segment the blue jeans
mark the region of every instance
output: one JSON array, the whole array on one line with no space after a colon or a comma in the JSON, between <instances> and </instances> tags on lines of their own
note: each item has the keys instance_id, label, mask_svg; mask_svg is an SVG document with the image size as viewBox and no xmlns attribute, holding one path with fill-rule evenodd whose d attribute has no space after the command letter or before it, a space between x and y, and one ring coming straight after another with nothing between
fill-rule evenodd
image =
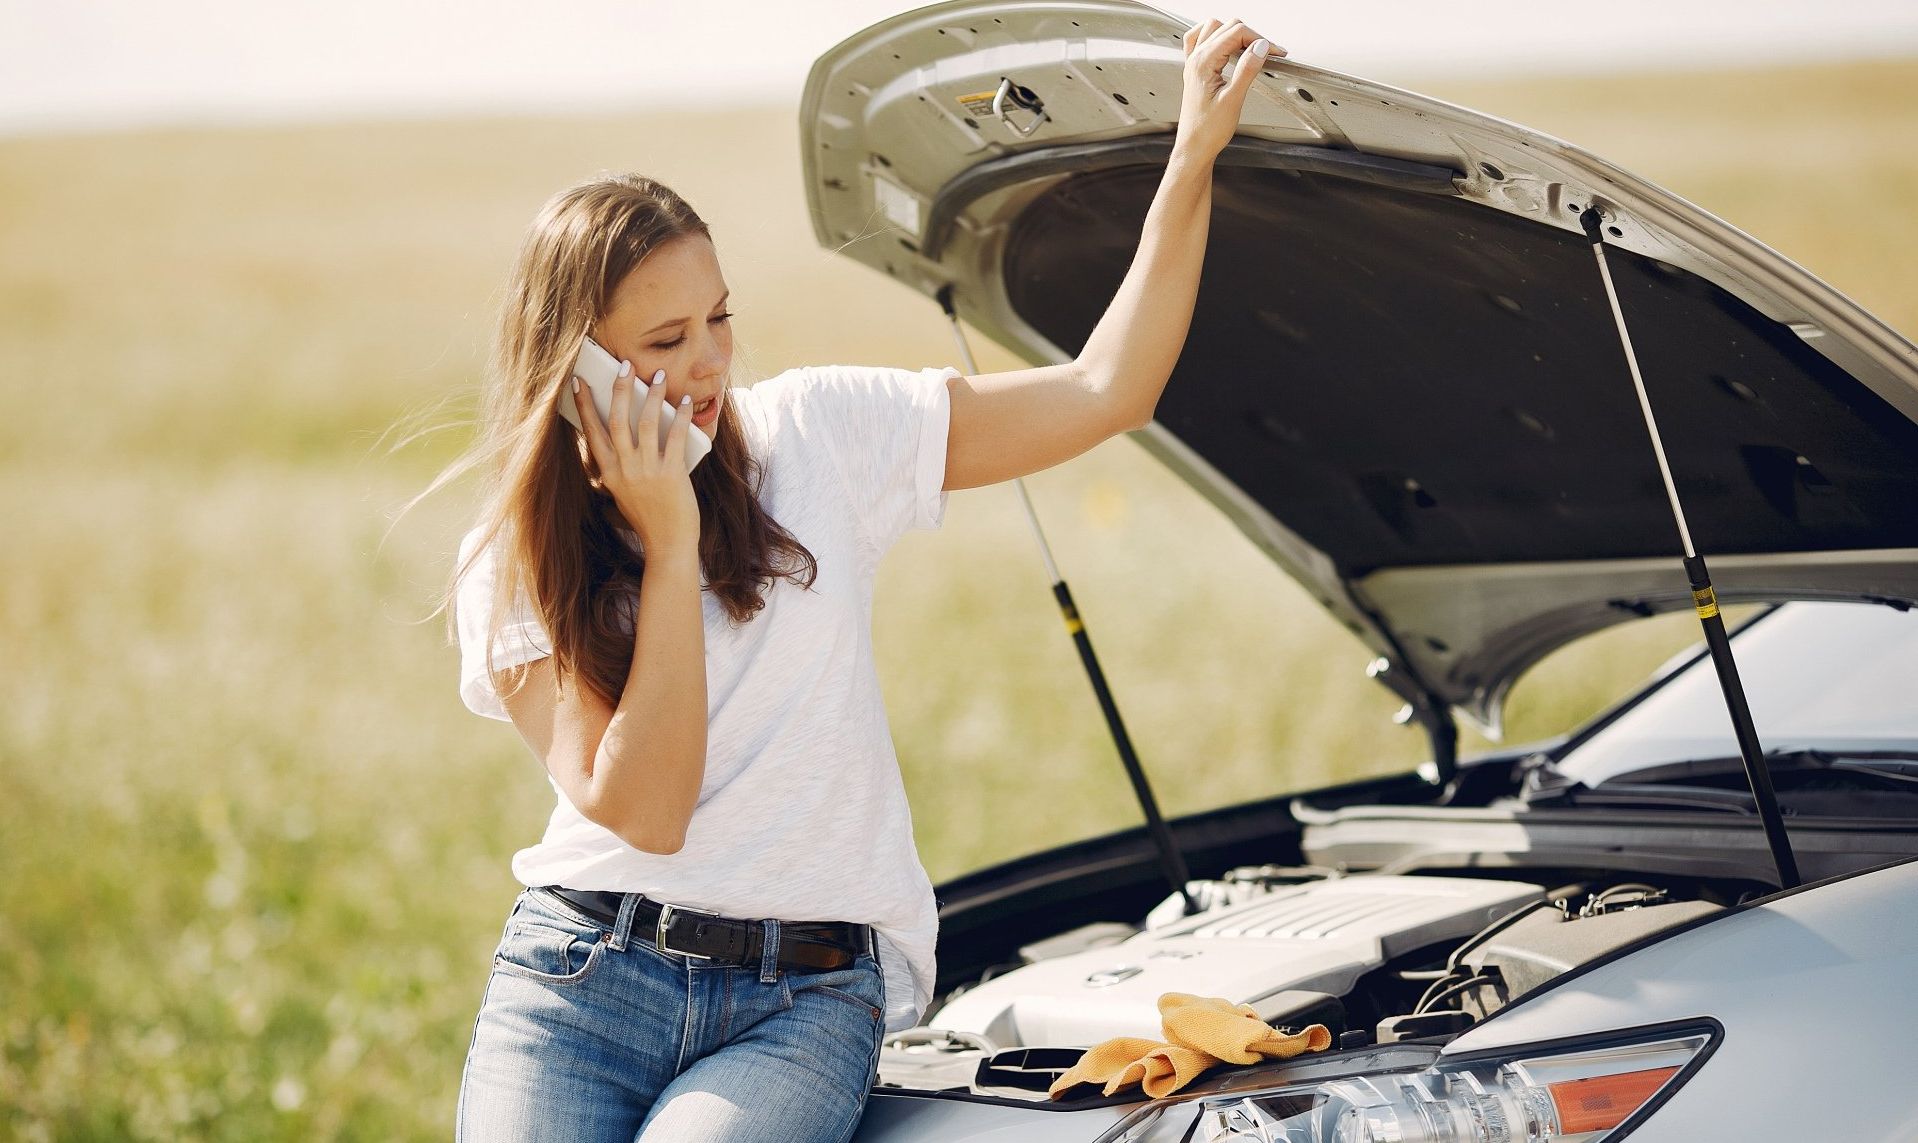
<instances>
[{"instance_id":1,"label":"blue jeans","mask_svg":"<svg viewBox=\"0 0 1918 1143\"><path fill-rule=\"evenodd\" d=\"M541 889L521 893L502 933L466 1060L457 1113L457 1138L465 1143L557 1141L754 1141L844 1143L858 1124L875 1072L883 1026L883 981L871 954L839 970L796 969L777 965L777 926L768 929L768 954L753 966L724 965L657 949L649 933L632 931L635 896L628 896L619 921L609 928Z\"/></svg>"}]
</instances>

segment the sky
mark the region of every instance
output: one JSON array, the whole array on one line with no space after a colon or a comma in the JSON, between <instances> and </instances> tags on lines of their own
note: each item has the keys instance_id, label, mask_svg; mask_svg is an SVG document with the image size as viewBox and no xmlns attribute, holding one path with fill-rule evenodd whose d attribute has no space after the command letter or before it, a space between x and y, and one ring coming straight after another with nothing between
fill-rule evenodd
<instances>
[{"instance_id":1,"label":"sky","mask_svg":"<svg viewBox=\"0 0 1918 1143\"><path fill-rule=\"evenodd\" d=\"M34 133L182 124L632 110L649 106L754 103L797 106L808 66L825 49L866 26L911 7L893 0L329 0L0 0L0 133ZM1311 5L1262 0L1235 0L1215 13L1240 17L1302 61L1396 84L1466 72L1486 77L1557 71L1614 71L1918 53L1918 1L1897 0L1612 0L1604 6L1572 2L1525 7L1472 0L1359 0ZM1189 1L1174 10L1192 17L1207 13Z\"/></svg>"}]
</instances>

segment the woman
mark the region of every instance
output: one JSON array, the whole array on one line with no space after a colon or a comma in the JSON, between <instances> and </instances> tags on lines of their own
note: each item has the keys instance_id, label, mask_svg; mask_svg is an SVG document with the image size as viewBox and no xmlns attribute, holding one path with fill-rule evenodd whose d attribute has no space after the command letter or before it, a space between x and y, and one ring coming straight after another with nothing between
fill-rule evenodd
<instances>
[{"instance_id":1,"label":"woman","mask_svg":"<svg viewBox=\"0 0 1918 1143\"><path fill-rule=\"evenodd\" d=\"M831 367L791 371L747 389L731 389L727 290L705 224L669 189L633 176L600 180L557 195L534 223L509 287L485 444L496 478L484 522L463 542L456 591L464 699L476 712L511 721L547 768L558 800L542 841L513 859L525 890L508 918L469 1049L459 1102L459 1133L468 1140L845 1140L857 1125L885 1030L912 1026L931 998L936 918L930 885L917 856L872 662L869 595L878 559L907 527L937 527L947 491L1004 481L1057 464L1149 419L1188 332L1209 220L1212 161L1230 137L1269 46L1241 23L1208 22L1187 32L1185 87L1174 149L1129 273L1076 361L968 379L953 371ZM587 335L623 361L607 420L568 372ZM713 439L712 452L687 476L683 452L689 423ZM662 451L656 433L666 401L679 410ZM560 420L557 402L573 401L583 432Z\"/></svg>"}]
</instances>

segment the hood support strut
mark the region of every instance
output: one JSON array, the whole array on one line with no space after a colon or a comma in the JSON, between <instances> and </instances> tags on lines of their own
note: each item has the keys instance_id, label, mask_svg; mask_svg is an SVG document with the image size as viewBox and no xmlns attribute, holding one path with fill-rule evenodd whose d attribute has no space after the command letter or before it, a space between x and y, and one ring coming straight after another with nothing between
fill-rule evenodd
<instances>
[{"instance_id":1,"label":"hood support strut","mask_svg":"<svg viewBox=\"0 0 1918 1143\"><path fill-rule=\"evenodd\" d=\"M1605 254L1601 215L1596 206L1589 206L1580 215L1581 226L1590 241L1614 319L1684 551L1683 565L1689 580L1695 606L1721 686L1745 770L1775 864L1781 889L1799 886L1800 878L1719 608L1706 564L1694 547Z\"/></svg>"},{"instance_id":2,"label":"hood support strut","mask_svg":"<svg viewBox=\"0 0 1918 1143\"><path fill-rule=\"evenodd\" d=\"M1185 916L1201 911L1188 885L1191 874L1157 804L1156 798L1142 769L1068 587L1059 572L1022 479L1014 479L1013 483L1033 532L1060 611L1077 650L1144 815L1147 828L1167 880L1183 901ZM950 283L939 289L937 299L949 320L961 358L969 375L979 372L958 318Z\"/></svg>"}]
</instances>

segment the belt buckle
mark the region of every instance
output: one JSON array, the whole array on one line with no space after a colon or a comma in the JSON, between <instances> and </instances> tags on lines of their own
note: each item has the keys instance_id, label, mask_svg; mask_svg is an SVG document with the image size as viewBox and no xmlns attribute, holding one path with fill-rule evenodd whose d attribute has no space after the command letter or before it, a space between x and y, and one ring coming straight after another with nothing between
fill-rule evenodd
<instances>
[{"instance_id":1,"label":"belt buckle","mask_svg":"<svg viewBox=\"0 0 1918 1143\"><path fill-rule=\"evenodd\" d=\"M693 959L713 960L712 956L674 948L667 944L667 935L673 917L677 914L691 914L718 918L718 912L662 903L655 930L655 946L663 951L671 951Z\"/></svg>"}]
</instances>

